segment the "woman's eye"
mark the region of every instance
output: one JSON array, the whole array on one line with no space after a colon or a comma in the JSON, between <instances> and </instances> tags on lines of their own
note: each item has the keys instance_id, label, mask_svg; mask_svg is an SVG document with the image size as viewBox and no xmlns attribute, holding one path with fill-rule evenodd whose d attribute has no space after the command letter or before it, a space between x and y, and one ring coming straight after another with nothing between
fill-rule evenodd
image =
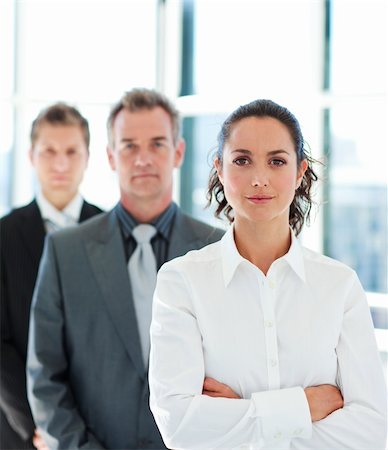
<instances>
[{"instance_id":1,"label":"woman's eye","mask_svg":"<svg viewBox=\"0 0 388 450\"><path fill-rule=\"evenodd\" d=\"M239 166L241 166L249 164L249 162L248 158L242 157L238 157L240 158L236 158L233 162L235 164Z\"/></svg>"},{"instance_id":2,"label":"woman's eye","mask_svg":"<svg viewBox=\"0 0 388 450\"><path fill-rule=\"evenodd\" d=\"M275 158L270 161L270 164L276 166L281 166L287 163L285 162L287 161L282 160L284 159L279 159Z\"/></svg>"}]
</instances>

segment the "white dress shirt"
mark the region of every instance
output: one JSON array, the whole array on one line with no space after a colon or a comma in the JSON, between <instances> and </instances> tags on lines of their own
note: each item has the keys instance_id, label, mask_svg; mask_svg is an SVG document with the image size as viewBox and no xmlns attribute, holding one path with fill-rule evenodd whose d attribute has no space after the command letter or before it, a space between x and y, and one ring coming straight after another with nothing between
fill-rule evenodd
<instances>
[{"instance_id":1,"label":"white dress shirt","mask_svg":"<svg viewBox=\"0 0 388 450\"><path fill-rule=\"evenodd\" d=\"M330 450L357 449L380 450L385 448L386 428L386 389L381 363L375 340L373 326L365 295L355 272L344 264L302 247L293 235L289 252L272 264L266 276L255 266L239 254L235 245L232 226L221 241L166 263L159 271L154 298L149 376L150 388L150 406L167 447L177 449L241 448L252 449L311 449ZM337 385L341 390L346 405L320 421L312 423L304 388L322 384ZM242 399L214 398L201 394L205 375L230 386Z\"/></svg>"},{"instance_id":2,"label":"white dress shirt","mask_svg":"<svg viewBox=\"0 0 388 450\"><path fill-rule=\"evenodd\" d=\"M52 232L69 226L76 225L79 221L80 216L83 203L83 198L78 192L76 195L63 210L59 210L52 205L44 196L42 192L38 191L36 199L41 215L45 224L46 232Z\"/></svg>"}]
</instances>

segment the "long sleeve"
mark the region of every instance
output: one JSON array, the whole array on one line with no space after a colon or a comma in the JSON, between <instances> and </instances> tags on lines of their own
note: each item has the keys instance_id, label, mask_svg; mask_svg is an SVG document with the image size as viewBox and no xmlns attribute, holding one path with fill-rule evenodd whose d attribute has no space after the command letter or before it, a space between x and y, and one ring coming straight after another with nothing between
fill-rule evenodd
<instances>
[{"instance_id":1,"label":"long sleeve","mask_svg":"<svg viewBox=\"0 0 388 450\"><path fill-rule=\"evenodd\" d=\"M1 363L1 374L0 378L1 382L1 389L0 402L1 408L5 414L10 425L20 436L24 440L31 438L35 428L27 398L26 391L25 364L22 357L14 345L9 327L10 322L7 307L9 300L6 284L4 269L5 260L1 262L1 296L0 300L1 304L1 355L0 359Z\"/></svg>"},{"instance_id":2,"label":"long sleeve","mask_svg":"<svg viewBox=\"0 0 388 450\"><path fill-rule=\"evenodd\" d=\"M354 280L346 302L340 338L336 349L338 361L338 383L344 398L344 407L336 411L323 420L314 423L312 441L294 440L291 447L299 450L306 449L332 449L384 450L387 436L387 404L386 389L380 357L378 352L374 335L373 325L365 295L355 274Z\"/></svg>"},{"instance_id":3,"label":"long sleeve","mask_svg":"<svg viewBox=\"0 0 388 450\"><path fill-rule=\"evenodd\" d=\"M169 270L165 265L160 271L154 298L153 318L151 328L151 350L149 375L150 387L150 406L167 447L179 449L230 448L243 446L245 444L282 448L294 436L309 438L311 431L311 422L308 405L303 389L298 387L254 393L249 399L235 399L213 398L202 395L202 386L206 374L201 332L190 301L190 292L180 274L173 270Z\"/></svg>"},{"instance_id":4,"label":"long sleeve","mask_svg":"<svg viewBox=\"0 0 388 450\"><path fill-rule=\"evenodd\" d=\"M43 438L50 449L99 449L103 447L90 432L79 412L67 377L68 363L65 339L65 323L62 296L62 289L60 277L60 270L56 259L54 246L51 236L48 236L41 262L31 310L27 364L27 380L28 396L32 411L37 427L42 430Z\"/></svg>"}]
</instances>

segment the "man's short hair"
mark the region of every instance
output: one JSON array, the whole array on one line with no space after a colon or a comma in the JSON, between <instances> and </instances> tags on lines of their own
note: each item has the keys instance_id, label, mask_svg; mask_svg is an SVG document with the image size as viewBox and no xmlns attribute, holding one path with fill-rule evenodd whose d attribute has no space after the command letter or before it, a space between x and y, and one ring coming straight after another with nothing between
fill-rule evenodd
<instances>
[{"instance_id":1,"label":"man's short hair","mask_svg":"<svg viewBox=\"0 0 388 450\"><path fill-rule=\"evenodd\" d=\"M107 121L107 128L109 145L113 145L113 130L114 122L118 114L121 110L126 109L131 112L135 112L146 109L150 110L160 106L169 116L171 120L174 144L176 144L180 136L180 116L178 111L169 99L163 94L153 89L139 88L135 88L130 91L125 92L121 99L113 106Z\"/></svg>"},{"instance_id":2,"label":"man's short hair","mask_svg":"<svg viewBox=\"0 0 388 450\"><path fill-rule=\"evenodd\" d=\"M90 135L88 122L75 107L74 107L62 102L58 102L43 109L34 120L32 124L30 136L32 147L38 138L40 127L46 124L56 126L79 126L82 132L87 149L89 149L90 139Z\"/></svg>"}]
</instances>

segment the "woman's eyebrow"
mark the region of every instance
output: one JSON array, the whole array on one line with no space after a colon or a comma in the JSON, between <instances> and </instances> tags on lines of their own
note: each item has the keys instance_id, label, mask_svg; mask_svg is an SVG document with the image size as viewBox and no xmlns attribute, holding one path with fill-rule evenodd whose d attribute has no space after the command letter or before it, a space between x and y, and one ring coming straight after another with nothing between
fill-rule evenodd
<instances>
[{"instance_id":1,"label":"woman's eyebrow","mask_svg":"<svg viewBox=\"0 0 388 450\"><path fill-rule=\"evenodd\" d=\"M272 156L273 155L281 154L283 153L289 155L289 152L285 150L281 149L276 149L278 150L272 150L268 152L267 153L267 154ZM239 149L235 149L230 153L239 153L248 154L252 154L251 150L243 149L237 148Z\"/></svg>"},{"instance_id":2,"label":"woman's eyebrow","mask_svg":"<svg viewBox=\"0 0 388 450\"><path fill-rule=\"evenodd\" d=\"M249 150L245 149L238 149L240 148L232 150L231 154L232 153L240 153L247 154L251 154L253 153Z\"/></svg>"},{"instance_id":3,"label":"woman's eyebrow","mask_svg":"<svg viewBox=\"0 0 388 450\"><path fill-rule=\"evenodd\" d=\"M289 152L285 150L281 149L279 149L277 150L269 151L268 154L270 155L274 155L284 153L288 155L289 155Z\"/></svg>"}]
</instances>

